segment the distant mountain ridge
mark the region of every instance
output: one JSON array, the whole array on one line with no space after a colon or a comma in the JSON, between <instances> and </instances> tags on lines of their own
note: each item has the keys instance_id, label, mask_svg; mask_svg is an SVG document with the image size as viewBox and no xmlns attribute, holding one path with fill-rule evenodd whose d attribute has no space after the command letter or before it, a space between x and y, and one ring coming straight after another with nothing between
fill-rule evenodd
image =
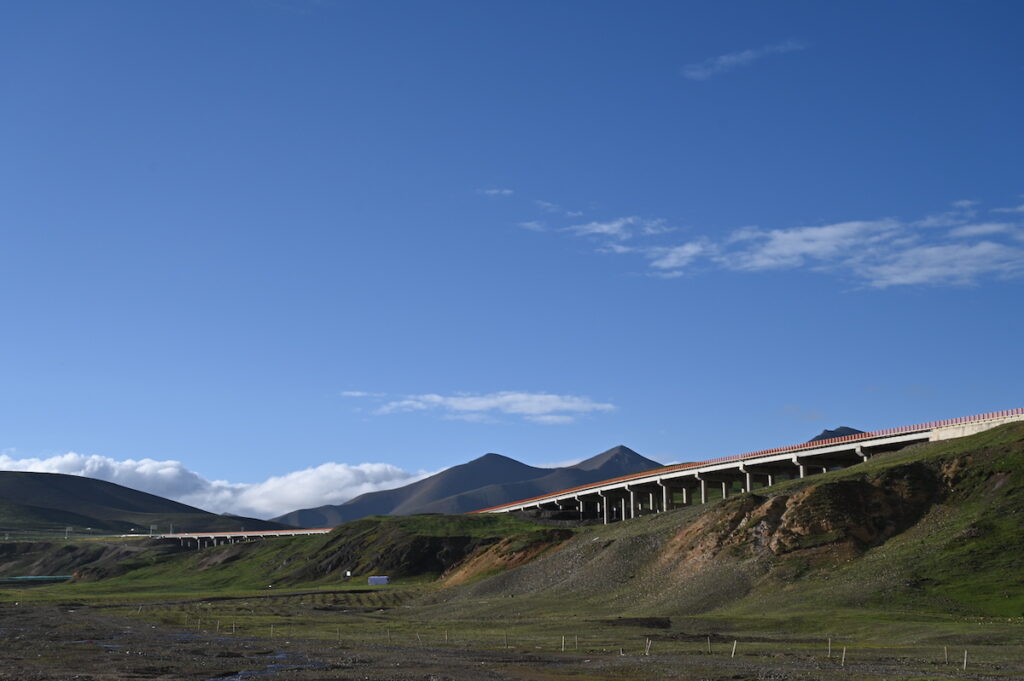
<instances>
[{"instance_id":1,"label":"distant mountain ridge","mask_svg":"<svg viewBox=\"0 0 1024 681\"><path fill-rule=\"evenodd\" d=\"M288 526L276 522L230 515L219 515L161 497L98 479L66 474L15 471L0 471L0 530L62 530L69 526L79 532L87 528L102 532L129 533L133 531L147 533L151 525L164 533L173 525L176 530L201 531L236 530L284 529Z\"/></svg>"},{"instance_id":2,"label":"distant mountain ridge","mask_svg":"<svg viewBox=\"0 0 1024 681\"><path fill-rule=\"evenodd\" d=\"M555 468L533 467L502 455L490 453L466 463L452 467L422 480L394 489L363 494L345 503L298 510L276 517L273 521L301 527L328 527L372 515L409 515L421 513L463 513L629 474L642 472L663 465L639 454L624 445L620 445L571 466Z\"/></svg>"}]
</instances>

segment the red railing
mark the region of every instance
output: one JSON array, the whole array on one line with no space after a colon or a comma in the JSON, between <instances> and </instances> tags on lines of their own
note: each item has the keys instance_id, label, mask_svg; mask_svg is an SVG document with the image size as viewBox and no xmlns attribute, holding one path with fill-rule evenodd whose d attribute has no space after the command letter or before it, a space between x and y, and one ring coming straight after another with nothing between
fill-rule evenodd
<instances>
[{"instance_id":1,"label":"red railing","mask_svg":"<svg viewBox=\"0 0 1024 681\"><path fill-rule=\"evenodd\" d=\"M831 445L931 430L943 427L971 423L993 419L1024 415L1024 407L976 415L942 420L907 426L897 427L819 440L736 455L732 455L696 462L673 465L640 473L631 474L564 490L473 511L473 513L481 513L551 498L616 483L694 468L723 463L755 459L766 456L818 448Z\"/></svg>"}]
</instances>

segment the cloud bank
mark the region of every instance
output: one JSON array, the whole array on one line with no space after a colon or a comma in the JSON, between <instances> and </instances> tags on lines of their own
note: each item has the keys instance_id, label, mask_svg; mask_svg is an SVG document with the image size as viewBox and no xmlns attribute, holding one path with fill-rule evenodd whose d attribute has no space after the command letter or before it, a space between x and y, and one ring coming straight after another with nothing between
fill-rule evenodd
<instances>
[{"instance_id":1,"label":"cloud bank","mask_svg":"<svg viewBox=\"0 0 1024 681\"><path fill-rule=\"evenodd\" d=\"M339 504L363 493L402 486L427 476L423 471L413 473L385 463L364 463L358 464L328 463L278 476L256 483L236 483L208 480L174 460L117 460L107 457L71 452L43 459L33 458L18 459L6 454L0 456L0 469L68 474L96 478L164 497L216 513L229 513L251 517L271 518L294 510L328 504Z\"/></svg>"}]
</instances>

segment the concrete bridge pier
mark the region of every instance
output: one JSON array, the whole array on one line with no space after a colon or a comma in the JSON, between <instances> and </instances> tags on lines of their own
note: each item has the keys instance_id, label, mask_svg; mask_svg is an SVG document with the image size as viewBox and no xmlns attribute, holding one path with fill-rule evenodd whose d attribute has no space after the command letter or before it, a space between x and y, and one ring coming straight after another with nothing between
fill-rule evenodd
<instances>
[{"instance_id":1,"label":"concrete bridge pier","mask_svg":"<svg viewBox=\"0 0 1024 681\"><path fill-rule=\"evenodd\" d=\"M700 503L703 505L707 503L708 492L707 487L707 480L699 474L697 474L696 477L699 482L700 496Z\"/></svg>"},{"instance_id":2,"label":"concrete bridge pier","mask_svg":"<svg viewBox=\"0 0 1024 681\"><path fill-rule=\"evenodd\" d=\"M742 491L747 492L752 492L753 486L753 474L745 465L741 464L739 467L740 472L743 474L744 478Z\"/></svg>"}]
</instances>

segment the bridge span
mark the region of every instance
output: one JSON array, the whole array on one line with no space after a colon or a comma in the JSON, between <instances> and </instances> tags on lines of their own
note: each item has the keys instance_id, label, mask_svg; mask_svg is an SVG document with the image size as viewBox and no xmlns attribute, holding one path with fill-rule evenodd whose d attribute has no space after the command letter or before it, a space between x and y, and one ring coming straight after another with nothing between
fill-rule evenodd
<instances>
[{"instance_id":1,"label":"bridge span","mask_svg":"<svg viewBox=\"0 0 1024 681\"><path fill-rule=\"evenodd\" d=\"M734 493L769 487L784 479L800 478L861 463L876 454L897 450L912 444L957 438L981 432L1009 422L1024 421L1024 408L1014 409L851 435L702 461L668 466L479 510L473 513L493 513L523 511L563 511L579 513L579 519L602 519L606 523L664 511L698 502L703 504L712 499L726 498Z\"/></svg>"},{"instance_id":2,"label":"bridge span","mask_svg":"<svg viewBox=\"0 0 1024 681\"><path fill-rule=\"evenodd\" d=\"M333 528L302 529L296 528L284 530L201 532L184 532L153 535L154 538L179 540L183 546L191 547L194 543L196 550L206 547L252 541L268 538L326 534L331 532Z\"/></svg>"}]
</instances>

